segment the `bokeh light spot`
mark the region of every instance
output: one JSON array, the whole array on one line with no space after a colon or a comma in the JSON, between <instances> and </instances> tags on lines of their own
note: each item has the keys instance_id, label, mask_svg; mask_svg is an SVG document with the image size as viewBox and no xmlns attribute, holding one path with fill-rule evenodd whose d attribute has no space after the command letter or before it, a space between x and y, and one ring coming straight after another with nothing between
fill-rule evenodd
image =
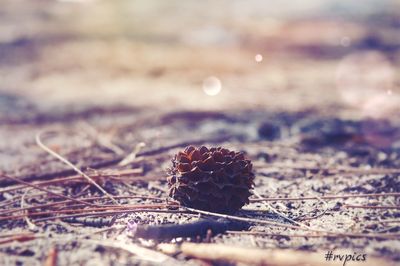
<instances>
[{"instance_id":1,"label":"bokeh light spot","mask_svg":"<svg viewBox=\"0 0 400 266\"><path fill-rule=\"evenodd\" d=\"M263 58L264 57L260 54L256 54L258 55L255 55L255 60L257 63L262 62Z\"/></svg>"},{"instance_id":2,"label":"bokeh light spot","mask_svg":"<svg viewBox=\"0 0 400 266\"><path fill-rule=\"evenodd\" d=\"M210 96L214 96L218 95L221 91L222 87L221 85L221 81L216 77L214 76L210 76L203 81L203 90L205 94Z\"/></svg>"}]
</instances>

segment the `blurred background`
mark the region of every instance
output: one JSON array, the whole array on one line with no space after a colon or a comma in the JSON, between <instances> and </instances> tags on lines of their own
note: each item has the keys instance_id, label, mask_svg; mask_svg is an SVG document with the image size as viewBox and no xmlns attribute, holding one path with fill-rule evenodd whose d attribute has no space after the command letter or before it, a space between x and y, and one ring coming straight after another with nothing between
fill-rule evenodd
<instances>
[{"instance_id":1,"label":"blurred background","mask_svg":"<svg viewBox=\"0 0 400 266\"><path fill-rule=\"evenodd\" d=\"M356 117L388 117L399 112L400 2L395 0L365 1L315 0L301 1L223 0L219 1L77 0L2 0L0 8L0 108L2 117L15 115L15 110L33 109L45 112L113 106L126 106L156 110L211 110L262 109L293 112L311 109Z\"/></svg>"}]
</instances>

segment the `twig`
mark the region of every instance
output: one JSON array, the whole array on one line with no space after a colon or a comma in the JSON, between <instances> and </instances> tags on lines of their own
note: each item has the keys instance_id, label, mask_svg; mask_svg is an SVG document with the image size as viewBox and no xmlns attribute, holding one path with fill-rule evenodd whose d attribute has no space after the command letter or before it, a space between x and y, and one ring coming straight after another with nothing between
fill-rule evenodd
<instances>
[{"instance_id":1,"label":"twig","mask_svg":"<svg viewBox=\"0 0 400 266\"><path fill-rule=\"evenodd\" d=\"M307 221L319 218L320 217L321 217L327 213L329 209L329 207L326 207L322 212L318 214L311 217L301 217L303 216L296 217L296 220L305 221Z\"/></svg>"},{"instance_id":2,"label":"twig","mask_svg":"<svg viewBox=\"0 0 400 266\"><path fill-rule=\"evenodd\" d=\"M14 236L29 235L33 233L28 231L26 232L12 233L0 234L0 240L1 238L16 237Z\"/></svg>"},{"instance_id":3,"label":"twig","mask_svg":"<svg viewBox=\"0 0 400 266\"><path fill-rule=\"evenodd\" d=\"M281 217L288 221L293 223L301 227L303 227L307 229L313 229L311 228L305 224L295 221L292 219L283 214L274 208L273 206L266 202L263 203L275 213L279 215ZM255 194L258 198L262 199L261 195L255 190L253 192L254 196Z\"/></svg>"},{"instance_id":4,"label":"twig","mask_svg":"<svg viewBox=\"0 0 400 266\"><path fill-rule=\"evenodd\" d=\"M348 233L326 234L321 233L317 234L289 234L275 233L256 231L227 231L227 233L231 234L250 235L271 236L293 237L304 237L311 238L326 237L330 238L333 237L345 237L366 238L380 238L395 239L400 237L400 233L385 234L367 233L369 234L359 233Z\"/></svg>"},{"instance_id":5,"label":"twig","mask_svg":"<svg viewBox=\"0 0 400 266\"><path fill-rule=\"evenodd\" d=\"M50 249L45 262L44 265L45 266L56 266L57 264L57 255L58 253L56 248L54 247L53 247Z\"/></svg>"},{"instance_id":6,"label":"twig","mask_svg":"<svg viewBox=\"0 0 400 266\"><path fill-rule=\"evenodd\" d=\"M29 229L32 230L34 230L37 226L29 220L28 211L24 218L27 224ZM24 193L21 198L21 208L19 209L24 209L24 203L25 197L28 192L31 189L27 189Z\"/></svg>"},{"instance_id":7,"label":"twig","mask_svg":"<svg viewBox=\"0 0 400 266\"><path fill-rule=\"evenodd\" d=\"M141 212L160 213L180 213L178 214L186 213L178 210L167 210L147 209L138 209L136 210L128 210L112 211L108 211L92 213L77 214L48 217L36 219L35 222L41 222L51 220L68 218L77 217L88 217L107 216L112 216L118 214L125 214Z\"/></svg>"},{"instance_id":8,"label":"twig","mask_svg":"<svg viewBox=\"0 0 400 266\"><path fill-rule=\"evenodd\" d=\"M32 184L40 186L51 185L51 184L60 183L71 181L76 181L84 179L80 176L70 176L72 177L67 177L52 179L53 180L43 181L32 182L29 184ZM0 193L11 192L16 190L25 188L27 186L23 184L21 185L16 185L11 187L7 187L0 189Z\"/></svg>"},{"instance_id":9,"label":"twig","mask_svg":"<svg viewBox=\"0 0 400 266\"><path fill-rule=\"evenodd\" d=\"M91 175L91 178L95 179L100 178L106 178L116 180L120 180L120 177L127 176L135 174L141 174L143 169L126 169L111 173L103 172L97 175ZM87 181L85 178L79 175L80 176L72 176L53 179L44 181L38 181L29 183L41 186L67 182L71 182L75 181L76 182ZM11 192L26 187L26 185L14 185L16 186L8 187L0 189L0 193ZM147 179L153 180L149 177L134 177L130 176L128 180L132 181L143 180L149 180ZM152 178L155 179L157 178Z\"/></svg>"},{"instance_id":10,"label":"twig","mask_svg":"<svg viewBox=\"0 0 400 266\"><path fill-rule=\"evenodd\" d=\"M266 224L274 226L278 226L287 228L296 229L304 229L299 226L290 225L283 223L259 219L242 217L217 213L210 212L201 210L199 210L187 207L182 207L182 208L187 210L193 212L206 215L218 217L228 219L246 222L255 223Z\"/></svg>"},{"instance_id":11,"label":"twig","mask_svg":"<svg viewBox=\"0 0 400 266\"><path fill-rule=\"evenodd\" d=\"M106 191L91 178L83 172L73 164L65 158L60 155L42 143L41 138L41 136L42 132L39 132L36 136L36 141L37 145L47 152L51 155L58 159L70 167L78 173L88 180L88 182L92 184L98 188L102 193L108 197L117 205L119 205L119 204L113 197L113 196Z\"/></svg>"},{"instance_id":12,"label":"twig","mask_svg":"<svg viewBox=\"0 0 400 266\"><path fill-rule=\"evenodd\" d=\"M399 174L400 170L399 169L391 168L378 168L364 169L349 167L310 167L298 165L291 165L281 164L275 163L268 166L277 168L288 169L303 170L303 171L307 170L308 171L321 171L342 172L354 174L370 174L368 175L377 174Z\"/></svg>"},{"instance_id":13,"label":"twig","mask_svg":"<svg viewBox=\"0 0 400 266\"><path fill-rule=\"evenodd\" d=\"M304 217L303 215L296 217L296 220L307 221L315 219L321 217L327 213L330 209L327 202L321 198L319 196L318 200L323 203L325 207L323 211L320 213L310 217ZM311 211L306 214L313 212Z\"/></svg>"},{"instance_id":14,"label":"twig","mask_svg":"<svg viewBox=\"0 0 400 266\"><path fill-rule=\"evenodd\" d=\"M71 200L66 200L64 201L53 202L51 203L45 204L27 207L23 208L19 208L11 209L0 212L0 215L22 211L27 210L37 209L41 209L46 207L50 207L60 205L71 203ZM147 199L160 201L164 201L166 199L156 197L146 196L114 196L114 198L119 199L136 199L134 198ZM82 198L81 200L86 202L87 201L100 200L107 199L109 198L101 197L90 197L88 198ZM83 205L81 204L77 205L68 205L71 207L80 207ZM104 206L102 205L93 205L96 206Z\"/></svg>"},{"instance_id":15,"label":"twig","mask_svg":"<svg viewBox=\"0 0 400 266\"><path fill-rule=\"evenodd\" d=\"M229 215L222 214L209 212L195 209L186 207L181 207L184 209L194 212L206 215L214 216L229 219L253 223L265 224L275 226L284 227L292 229L299 229L303 230L305 229L311 232L320 233L328 235L337 236L350 236L361 235L365 236L365 234L351 233L344 233L325 230L319 229L305 228L298 226L290 225L282 223L264 220L258 219L241 217L237 216Z\"/></svg>"},{"instance_id":16,"label":"twig","mask_svg":"<svg viewBox=\"0 0 400 266\"><path fill-rule=\"evenodd\" d=\"M297 225L302 228L306 229L306 230L314 232L320 231L322 230L318 230L314 229L307 225L303 223L298 222L286 216L277 210L271 205L266 202L263 203L268 207L274 212L280 216L288 221L289 221ZM254 189L254 196L255 194L258 198L262 199L261 195L256 191ZM325 208L325 211L322 213L325 213L328 209L329 208ZM325 202L324 202L325 204L327 203Z\"/></svg>"},{"instance_id":17,"label":"twig","mask_svg":"<svg viewBox=\"0 0 400 266\"><path fill-rule=\"evenodd\" d=\"M33 233L31 234L26 234L18 235L10 237L3 239L0 240L0 245L15 241L21 242L28 241L32 240L37 238L37 235L36 237Z\"/></svg>"},{"instance_id":18,"label":"twig","mask_svg":"<svg viewBox=\"0 0 400 266\"><path fill-rule=\"evenodd\" d=\"M143 156L149 156L159 154L176 148L183 147L190 145L198 145L206 143L217 143L229 140L235 136L229 135L225 135L223 136L206 139L200 139L181 142L177 143L167 146L152 149L138 153L136 157ZM37 174L29 175L22 178L26 181L45 179L50 179L55 177L59 177L71 175L75 173L76 171L72 169L62 170L43 174L39 175ZM83 168L90 168L95 169L105 167L119 163L125 156L117 156L110 159L84 166ZM13 182L7 183L2 181L0 185L13 184Z\"/></svg>"},{"instance_id":19,"label":"twig","mask_svg":"<svg viewBox=\"0 0 400 266\"><path fill-rule=\"evenodd\" d=\"M400 218L399 220L393 219L392 220L388 219L386 220L381 220L375 224L390 223L400 223Z\"/></svg>"},{"instance_id":20,"label":"twig","mask_svg":"<svg viewBox=\"0 0 400 266\"><path fill-rule=\"evenodd\" d=\"M18 183L20 183L33 188L43 191L54 196L70 200L76 202L91 206L97 206L99 205L89 203L81 200L72 198L68 196L66 196L62 194L56 193L46 189L30 183L19 179L14 177L9 176L2 173L0 173L0 176L5 178L10 179Z\"/></svg>"},{"instance_id":21,"label":"twig","mask_svg":"<svg viewBox=\"0 0 400 266\"><path fill-rule=\"evenodd\" d=\"M361 194L357 194L339 195L335 195L315 196L295 197L285 197L287 198L280 197L272 198L268 198L250 199L251 202L268 201L299 201L308 200L329 199L339 199L352 198L373 197L387 197L391 196L398 197L400 196L400 193L394 192L392 193L381 193Z\"/></svg>"},{"instance_id":22,"label":"twig","mask_svg":"<svg viewBox=\"0 0 400 266\"><path fill-rule=\"evenodd\" d=\"M116 206L114 205L103 207L84 209L78 209L58 210L54 210L43 212L34 212L29 214L29 216L33 217L34 216L39 216L55 214L66 213L72 213L91 212L95 211L94 212L107 210L124 209L130 210L130 209L151 208L161 208L169 206L170 205L162 204L159 204L155 205L127 205L129 206L120 205ZM0 217L0 221L9 220L13 220L23 218L27 215L24 214L23 215L19 215Z\"/></svg>"},{"instance_id":23,"label":"twig","mask_svg":"<svg viewBox=\"0 0 400 266\"><path fill-rule=\"evenodd\" d=\"M112 151L116 154L118 155L122 155L124 154L124 150L123 150L112 142L110 138L103 133L99 132L97 129L87 122L86 121L81 123L82 126L87 130L89 135L95 139L96 143Z\"/></svg>"},{"instance_id":24,"label":"twig","mask_svg":"<svg viewBox=\"0 0 400 266\"><path fill-rule=\"evenodd\" d=\"M399 227L397 226L393 226L391 227L376 231L379 233L382 233L396 230L397 232Z\"/></svg>"},{"instance_id":25,"label":"twig","mask_svg":"<svg viewBox=\"0 0 400 266\"><path fill-rule=\"evenodd\" d=\"M289 237L304 237L308 238L327 237L331 237L330 235L316 234L309 234L311 233L305 234L292 234L274 233L258 231L227 231L225 232L229 234L242 235L246 235L259 236L257 235L264 236L270 236Z\"/></svg>"},{"instance_id":26,"label":"twig","mask_svg":"<svg viewBox=\"0 0 400 266\"><path fill-rule=\"evenodd\" d=\"M125 166L129 164L134 161L137 156L137 155L141 150L141 149L145 147L147 145L143 142L139 142L135 147L134 150L118 163L119 166Z\"/></svg>"},{"instance_id":27,"label":"twig","mask_svg":"<svg viewBox=\"0 0 400 266\"><path fill-rule=\"evenodd\" d=\"M360 205L343 205L344 208L354 208L371 209L381 209L385 210L390 209L396 209L396 210L400 209L400 206L376 206Z\"/></svg>"}]
</instances>

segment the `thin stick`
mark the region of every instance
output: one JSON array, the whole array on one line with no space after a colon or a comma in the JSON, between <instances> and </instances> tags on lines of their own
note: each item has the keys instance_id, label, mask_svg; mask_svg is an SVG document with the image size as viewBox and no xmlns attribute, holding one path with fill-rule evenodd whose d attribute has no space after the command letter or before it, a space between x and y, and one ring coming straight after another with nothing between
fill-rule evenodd
<instances>
[{"instance_id":1,"label":"thin stick","mask_svg":"<svg viewBox=\"0 0 400 266\"><path fill-rule=\"evenodd\" d=\"M319 234L291 234L273 233L257 231L225 231L230 234L249 235L271 236L293 237L305 237L309 238L326 237L346 237L367 238L390 238L388 239L396 238L400 237L400 233L384 234L368 233L370 234L358 233L351 233Z\"/></svg>"},{"instance_id":2,"label":"thin stick","mask_svg":"<svg viewBox=\"0 0 400 266\"><path fill-rule=\"evenodd\" d=\"M106 178L116 180L120 180L118 179L125 180L121 177L128 175L137 174L142 173L142 169L140 169L134 168L136 169L131 169L115 172L117 173L102 173L98 175L91 175L92 180L93 179L100 178ZM79 175L77 176L73 176L58 178L50 180L42 181L31 182L31 184L39 185L41 186L54 184L59 183L75 181L78 182L86 179ZM0 188L0 193L2 193L14 191L26 187L25 185L15 185L17 186L8 187L1 189ZM147 178L141 177L134 176L136 177L129 176L129 180L132 181L138 181L152 179L156 180L160 179L159 177L155 178L145 177Z\"/></svg>"},{"instance_id":3,"label":"thin stick","mask_svg":"<svg viewBox=\"0 0 400 266\"><path fill-rule=\"evenodd\" d=\"M0 208L4 208L8 207L8 206L13 204L17 204L16 200L17 201L21 199L22 195L13 195L12 198L2 201L3 204L0 205ZM43 193L28 194L26 198L34 197L38 197L47 195L49 193L45 193L41 192Z\"/></svg>"},{"instance_id":4,"label":"thin stick","mask_svg":"<svg viewBox=\"0 0 400 266\"><path fill-rule=\"evenodd\" d=\"M321 211L321 213L311 217L302 217L302 216L295 218L302 221L307 221L319 218L320 217L321 217L327 213L329 209L329 207L326 207L322 213Z\"/></svg>"},{"instance_id":5,"label":"thin stick","mask_svg":"<svg viewBox=\"0 0 400 266\"><path fill-rule=\"evenodd\" d=\"M323 211L320 213L316 215L309 217L304 217L300 216L296 218L297 220L306 221L315 219L321 217L327 213L330 209L327 202L321 198L319 196L318 200L323 203L325 207ZM311 213L311 211L307 213L307 214Z\"/></svg>"},{"instance_id":6,"label":"thin stick","mask_svg":"<svg viewBox=\"0 0 400 266\"><path fill-rule=\"evenodd\" d=\"M44 266L56 266L57 264L57 258L58 253L56 248L52 246L48 253L46 260L44 264Z\"/></svg>"},{"instance_id":7,"label":"thin stick","mask_svg":"<svg viewBox=\"0 0 400 266\"><path fill-rule=\"evenodd\" d=\"M20 234L22 235L18 235L3 239L0 240L0 245L15 241L21 242L33 240L33 239L38 238L33 234Z\"/></svg>"},{"instance_id":8,"label":"thin stick","mask_svg":"<svg viewBox=\"0 0 400 266\"><path fill-rule=\"evenodd\" d=\"M311 233L305 234L289 234L277 233L273 233L258 231L227 231L225 232L229 234L242 235L249 235L258 236L256 235L265 236L271 236L290 237L303 237L312 238L325 237L329 237L332 235L314 234L309 234Z\"/></svg>"},{"instance_id":9,"label":"thin stick","mask_svg":"<svg viewBox=\"0 0 400 266\"><path fill-rule=\"evenodd\" d=\"M147 145L143 142L141 142L136 145L135 146L134 150L118 163L119 166L125 166L131 163L136 159L137 155L141 150L141 149L145 147Z\"/></svg>"},{"instance_id":10,"label":"thin stick","mask_svg":"<svg viewBox=\"0 0 400 266\"><path fill-rule=\"evenodd\" d=\"M33 229L32 230L36 228L37 226L29 220L28 211L24 218L27 224L29 229ZM31 189L27 189L24 193L21 198L21 208L19 209L24 209L24 207L25 197L28 192Z\"/></svg>"},{"instance_id":11,"label":"thin stick","mask_svg":"<svg viewBox=\"0 0 400 266\"><path fill-rule=\"evenodd\" d=\"M343 205L343 207L348 208L353 208L370 209L380 209L384 210L391 209L396 209L396 210L400 209L400 206L376 206L360 205Z\"/></svg>"},{"instance_id":12,"label":"thin stick","mask_svg":"<svg viewBox=\"0 0 400 266\"><path fill-rule=\"evenodd\" d=\"M303 230L306 229L299 226L290 225L282 223L264 220L258 219L241 217L237 216L229 215L222 214L209 212L186 207L181 207L186 210L202 214L212 216L241 221L249 222L253 223L266 224L274 226L284 227L292 229L299 229ZM346 236L363 235L365 234L360 234L346 233L336 232L319 229L313 229L309 228L305 230L307 230L312 232L325 234L335 236Z\"/></svg>"},{"instance_id":13,"label":"thin stick","mask_svg":"<svg viewBox=\"0 0 400 266\"><path fill-rule=\"evenodd\" d=\"M51 220L68 218L81 217L87 217L108 216L113 216L117 214L125 214L141 212L158 213L180 213L178 214L186 213L179 210L167 210L147 209L138 209L136 210L126 210L112 211L108 211L92 213L77 214L48 217L37 219L36 218L35 222L41 222Z\"/></svg>"},{"instance_id":14,"label":"thin stick","mask_svg":"<svg viewBox=\"0 0 400 266\"><path fill-rule=\"evenodd\" d=\"M111 137L110 137L103 133L98 131L96 128L86 121L81 123L81 127L82 126L88 131L88 135L93 138L94 138L95 142L104 147L108 149L118 155L122 155L124 154L124 150L123 150L112 142Z\"/></svg>"},{"instance_id":15,"label":"thin stick","mask_svg":"<svg viewBox=\"0 0 400 266\"><path fill-rule=\"evenodd\" d=\"M0 212L0 215L17 212L25 210L40 209L47 207L49 207L66 204L71 203L71 201L70 200L66 200L64 201L54 202L46 204L39 205L22 208L17 208L6 210L2 212ZM144 196L114 196L114 198L119 199L126 199L124 198L132 199L136 198L145 199L149 199L154 200L163 201L166 199L156 197ZM91 197L89 198L84 198L80 200L87 202L86 201L98 200L107 199L104 197ZM82 205L80 204L78 205L70 205L70 207L81 207ZM97 206L104 206L102 205L94 205Z\"/></svg>"},{"instance_id":16,"label":"thin stick","mask_svg":"<svg viewBox=\"0 0 400 266\"><path fill-rule=\"evenodd\" d=\"M70 167L78 173L88 180L88 182L92 184L98 188L101 192L112 200L116 205L121 205L114 198L113 196L106 191L91 178L83 172L73 164L65 158L60 155L42 143L41 138L41 136L42 132L39 132L36 136L36 141L37 145L47 152L51 155L58 159Z\"/></svg>"},{"instance_id":17,"label":"thin stick","mask_svg":"<svg viewBox=\"0 0 400 266\"><path fill-rule=\"evenodd\" d=\"M290 225L283 223L276 222L265 220L250 218L236 216L223 214L210 212L201 210L199 210L187 207L182 207L181 205L182 208L187 210L193 212L206 215L218 217L228 219L241 221L253 223L267 224L270 225L283 227L293 229L304 229L299 226Z\"/></svg>"},{"instance_id":18,"label":"thin stick","mask_svg":"<svg viewBox=\"0 0 400 266\"><path fill-rule=\"evenodd\" d=\"M0 173L0 176L3 177L7 178L19 183L24 184L28 186L48 193L54 196L70 200L76 202L91 206L97 206L99 205L89 203L81 200L72 198L68 196L66 196L62 194L56 193L46 189L30 183L19 179L14 177L9 176L2 173Z\"/></svg>"},{"instance_id":19,"label":"thin stick","mask_svg":"<svg viewBox=\"0 0 400 266\"><path fill-rule=\"evenodd\" d=\"M390 223L400 223L400 218L399 220L393 219L392 220L388 219L386 220L381 220L375 224Z\"/></svg>"},{"instance_id":20,"label":"thin stick","mask_svg":"<svg viewBox=\"0 0 400 266\"><path fill-rule=\"evenodd\" d=\"M292 219L288 217L274 208L273 206L266 202L263 203L275 213L277 214L281 217L288 221L293 223L301 227L302 227L309 229L313 229L311 228L305 224L295 221ZM258 198L262 199L261 195L255 190L253 192Z\"/></svg>"},{"instance_id":21,"label":"thin stick","mask_svg":"<svg viewBox=\"0 0 400 266\"><path fill-rule=\"evenodd\" d=\"M317 167L311 167L295 165L287 165L279 164L275 163L277 164L272 164L268 166L285 169L291 168L290 169L300 170L319 171L325 171L342 172L356 174L399 174L400 170L399 169L391 168L380 168L362 169L350 167L321 167L315 166Z\"/></svg>"},{"instance_id":22,"label":"thin stick","mask_svg":"<svg viewBox=\"0 0 400 266\"><path fill-rule=\"evenodd\" d=\"M38 216L55 214L60 213L75 213L99 211L110 210L121 209L152 208L162 208L167 207L170 205L162 204L158 204L154 205L130 205L126 206L122 205L115 206L115 205L104 207L95 208L83 209L77 209L59 210L55 210L42 212L38 212L30 213L29 216ZM14 215L2 217L0 217L0 221L9 220L13 220L23 218L27 215L24 214L22 215Z\"/></svg>"},{"instance_id":23,"label":"thin stick","mask_svg":"<svg viewBox=\"0 0 400 266\"><path fill-rule=\"evenodd\" d=\"M56 183L60 183L68 181L82 180L83 179L80 175L79 177L75 176L69 176L71 177L56 178L56 179L44 181L32 182L29 184L34 184L39 186L50 185ZM18 185L16 185L11 187L7 187L0 189L0 193L11 192L20 189L22 189L26 187L26 185L22 184Z\"/></svg>"},{"instance_id":24,"label":"thin stick","mask_svg":"<svg viewBox=\"0 0 400 266\"><path fill-rule=\"evenodd\" d=\"M32 232L28 232L30 231L26 232L12 233L2 234L0 235L0 239L3 238L5 238L17 236L25 235L29 234L28 235L32 234Z\"/></svg>"},{"instance_id":25,"label":"thin stick","mask_svg":"<svg viewBox=\"0 0 400 266\"><path fill-rule=\"evenodd\" d=\"M219 137L204 139L197 139L177 143L157 148L144 151L137 154L137 157L142 156L150 156L155 155L166 152L173 149L190 145L198 145L206 143L218 143L226 141L235 137L231 135L224 135ZM62 170L43 174L39 175L35 174L26 176L22 179L27 180L51 179L55 177L66 176L74 174L75 170L71 169L65 169L67 170ZM124 157L122 156L117 156L100 162L99 162L84 166L83 168L94 168L92 169L100 168L116 164L120 162ZM4 182L0 182L0 185L4 185Z\"/></svg>"},{"instance_id":26,"label":"thin stick","mask_svg":"<svg viewBox=\"0 0 400 266\"><path fill-rule=\"evenodd\" d=\"M308 200L329 199L339 199L352 198L373 197L387 197L391 196L398 197L400 196L400 193L396 192L392 192L394 193L380 193L362 194L358 194L338 195L314 196L298 197L285 197L287 198L280 197L272 198L268 198L250 199L251 202L270 201L297 201Z\"/></svg>"}]
</instances>

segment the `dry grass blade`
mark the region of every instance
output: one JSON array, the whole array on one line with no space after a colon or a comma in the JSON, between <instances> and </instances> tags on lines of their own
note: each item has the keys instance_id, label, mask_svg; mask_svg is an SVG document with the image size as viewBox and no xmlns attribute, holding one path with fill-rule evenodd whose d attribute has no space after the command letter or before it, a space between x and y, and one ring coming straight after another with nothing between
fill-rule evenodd
<instances>
[{"instance_id":1,"label":"dry grass blade","mask_svg":"<svg viewBox=\"0 0 400 266\"><path fill-rule=\"evenodd\" d=\"M347 204L342 206L345 208L353 208L370 209L380 209L385 210L392 209L399 210L400 208L400 206L376 206L360 205L351 205Z\"/></svg>"},{"instance_id":2,"label":"dry grass blade","mask_svg":"<svg viewBox=\"0 0 400 266\"><path fill-rule=\"evenodd\" d=\"M176 148L184 147L190 145L198 145L206 143L220 143L228 140L232 138L232 135L224 135L212 138L196 139L193 140L180 142L166 146L151 149L138 153L137 156L150 156L160 154ZM32 174L24 178L24 180L32 180L49 179L57 177L64 176L72 175L77 171L74 169L67 169L41 174ZM121 156L116 156L116 157L84 166L86 168L90 168L95 169L117 164L125 158Z\"/></svg>"},{"instance_id":3,"label":"dry grass blade","mask_svg":"<svg viewBox=\"0 0 400 266\"><path fill-rule=\"evenodd\" d=\"M146 177L146 178L139 176L133 176L138 175L143 173L143 169L139 168L135 168L133 169L127 169L121 170L114 172L102 172L95 175L91 175L91 179L104 178L112 179L117 181L121 180L127 180L123 177L129 177L129 181L155 180L160 179L157 177ZM44 181L35 181L29 184L41 185L40 186L57 184L70 182L69 183L86 181L88 180L80 175L75 176L63 177ZM0 189L0 193L11 192L26 187L26 185L15 185L13 186L7 187Z\"/></svg>"},{"instance_id":4,"label":"dry grass blade","mask_svg":"<svg viewBox=\"0 0 400 266\"><path fill-rule=\"evenodd\" d=\"M22 234L9 237L5 238L2 238L0 241L0 245L3 244L9 243L14 241L23 242L32 240L38 238L32 233L28 234Z\"/></svg>"},{"instance_id":5,"label":"dry grass blade","mask_svg":"<svg viewBox=\"0 0 400 266\"><path fill-rule=\"evenodd\" d=\"M37 216L39 216L56 214L69 213L80 213L84 212L85 213L102 211L113 210L125 210L140 209L144 208L151 209L155 209L168 207L170 205L162 204L155 204L153 205L145 204L143 205L126 205L128 206L120 205L116 206L114 205L94 208L84 209L74 209L58 210L54 210L39 212L33 212L28 215L32 217ZM27 216L24 214L22 215L15 215L0 217L0 221L17 219L24 218Z\"/></svg>"},{"instance_id":6,"label":"dry grass blade","mask_svg":"<svg viewBox=\"0 0 400 266\"><path fill-rule=\"evenodd\" d=\"M351 167L339 167L341 166L333 167L312 167L297 165L292 165L280 164L277 163L270 165L270 167L274 167L282 169L292 169L306 171L316 171L314 172L320 171L336 173L359 174L371 175L376 174L399 174L400 170L399 169L387 168L379 168L363 169Z\"/></svg>"},{"instance_id":7,"label":"dry grass blade","mask_svg":"<svg viewBox=\"0 0 400 266\"><path fill-rule=\"evenodd\" d=\"M292 219L283 214L277 210L270 204L266 202L263 203L267 206L266 207L270 209L275 213L286 220L299 226L307 229L311 229L312 231L312 228L311 228L305 224L295 221ZM256 191L254 189L253 194L255 195L259 198L262 199L261 195Z\"/></svg>"},{"instance_id":8,"label":"dry grass blade","mask_svg":"<svg viewBox=\"0 0 400 266\"><path fill-rule=\"evenodd\" d=\"M70 167L85 178L87 179L87 181L97 187L101 192L112 200L116 205L121 205L114 198L113 196L106 191L91 178L82 171L77 167L65 158L60 155L45 145L43 143L41 140L41 136L42 132L39 132L36 136L36 141L37 145L43 149L45 151Z\"/></svg>"},{"instance_id":9,"label":"dry grass blade","mask_svg":"<svg viewBox=\"0 0 400 266\"><path fill-rule=\"evenodd\" d=\"M209 212L186 207L181 207L189 211L194 212L201 214L218 217L228 219L247 222L254 223L263 224L282 227L293 229L307 230L318 234L324 234L332 236L352 236L369 237L370 235L366 234L359 233L355 233L337 232L319 229L305 228L304 228L300 226L290 225L282 223L271 221L259 219L242 217L222 214ZM400 235L395 234L391 234L391 236L397 237ZM378 236L374 236L371 233L371 237L376 237Z\"/></svg>"},{"instance_id":10,"label":"dry grass blade","mask_svg":"<svg viewBox=\"0 0 400 266\"><path fill-rule=\"evenodd\" d=\"M103 133L98 131L98 130L86 121L85 122L81 122L81 125L94 140L100 145L112 151L116 154L121 156L124 154L124 150L123 150L112 142L112 136Z\"/></svg>"},{"instance_id":11,"label":"dry grass blade","mask_svg":"<svg viewBox=\"0 0 400 266\"><path fill-rule=\"evenodd\" d=\"M302 227L298 226L291 225L283 223L259 219L242 217L217 213L199 210L187 207L182 207L182 208L187 210L193 212L206 215L217 217L234 220L246 222L255 223L265 224L274 226L278 226L287 228L296 229L303 229Z\"/></svg>"},{"instance_id":12,"label":"dry grass blade","mask_svg":"<svg viewBox=\"0 0 400 266\"><path fill-rule=\"evenodd\" d=\"M98 205L90 203L77 199L71 198L73 197L66 196L62 194L56 193L41 187L19 179L14 177L9 176L2 173L0 173L0 176L4 178L10 179L18 183L24 184L24 185L35 188L35 189L40 190L57 197L62 198L76 202L87 205L94 206L98 206Z\"/></svg>"},{"instance_id":13,"label":"dry grass blade","mask_svg":"<svg viewBox=\"0 0 400 266\"><path fill-rule=\"evenodd\" d=\"M44 221L60 219L78 217L88 217L109 216L113 216L119 214L125 214L141 212L158 213L177 213L179 214L186 213L178 210L167 210L147 209L138 209L134 210L128 210L108 211L92 213L85 213L57 216L41 218L35 220L35 222L44 222Z\"/></svg>"},{"instance_id":14,"label":"dry grass blade","mask_svg":"<svg viewBox=\"0 0 400 266\"><path fill-rule=\"evenodd\" d=\"M53 206L69 204L73 201L70 200L64 200L66 201L61 201L44 204L27 207L10 209L0 212L0 215L3 215L11 213L23 211L27 210L40 209L48 207L53 207ZM158 201L163 201L166 199L156 197L146 196L115 196L116 199L137 199L135 198L142 199L146 199ZM85 202L89 201L102 200L107 199L109 198L101 197L91 197L87 198L82 198L81 201L85 201ZM78 205L70 205L70 207L82 207L82 203ZM92 205L95 206L104 206L102 205Z\"/></svg>"},{"instance_id":15,"label":"dry grass blade","mask_svg":"<svg viewBox=\"0 0 400 266\"><path fill-rule=\"evenodd\" d=\"M137 156L137 155L141 150L141 149L145 147L147 145L143 142L141 142L137 144L132 152L117 164L120 166L125 166L129 164L135 160Z\"/></svg>"},{"instance_id":16,"label":"dry grass blade","mask_svg":"<svg viewBox=\"0 0 400 266\"><path fill-rule=\"evenodd\" d=\"M25 220L27 224L29 229L32 230L34 230L37 226L29 220L28 212L26 212L27 214L25 217ZM24 209L25 199L26 194L28 193L30 189L27 189L24 193L21 198L21 205L20 203L21 208L19 209Z\"/></svg>"},{"instance_id":17,"label":"dry grass blade","mask_svg":"<svg viewBox=\"0 0 400 266\"><path fill-rule=\"evenodd\" d=\"M338 237L342 237L365 238L373 238L392 239L396 239L400 237L400 233L381 234L379 233L370 233L366 234L362 233L347 233L329 234L331 233L326 234L322 233L314 234L309 233L307 234L289 234L277 233L273 233L258 231L228 231L226 232L232 234L245 235L268 236L272 236L293 237L316 238L321 238L325 237L327 238Z\"/></svg>"},{"instance_id":18,"label":"dry grass blade","mask_svg":"<svg viewBox=\"0 0 400 266\"><path fill-rule=\"evenodd\" d=\"M334 195L316 196L294 197L288 197L284 198L282 197L266 198L250 199L251 202L274 201L298 201L309 200L330 199L340 199L353 198L374 197L387 197L391 196L396 197L400 197L400 193L396 192L392 192L394 193L380 193L362 194L358 194L338 195Z\"/></svg>"}]
</instances>

